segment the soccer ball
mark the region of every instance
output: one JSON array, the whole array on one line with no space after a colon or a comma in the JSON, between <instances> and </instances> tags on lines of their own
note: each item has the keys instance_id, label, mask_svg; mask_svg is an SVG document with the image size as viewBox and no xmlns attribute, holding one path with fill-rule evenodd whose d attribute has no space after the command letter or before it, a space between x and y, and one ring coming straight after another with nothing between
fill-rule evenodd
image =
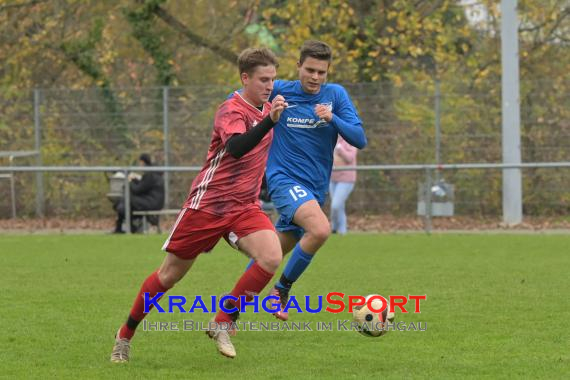
<instances>
[{"instance_id":1,"label":"soccer ball","mask_svg":"<svg viewBox=\"0 0 570 380\"><path fill-rule=\"evenodd\" d=\"M375 296L380 297L376 294L372 294L365 297L366 301L364 305L354 307L353 312L353 319L358 325L358 332L367 337L379 337L386 334L385 323L393 323L395 315L389 312L389 303L386 299L387 307L380 313L374 312L369 309L367 305L369 299ZM372 308L378 310L382 308L382 300L376 298L371 301Z\"/></svg>"}]
</instances>

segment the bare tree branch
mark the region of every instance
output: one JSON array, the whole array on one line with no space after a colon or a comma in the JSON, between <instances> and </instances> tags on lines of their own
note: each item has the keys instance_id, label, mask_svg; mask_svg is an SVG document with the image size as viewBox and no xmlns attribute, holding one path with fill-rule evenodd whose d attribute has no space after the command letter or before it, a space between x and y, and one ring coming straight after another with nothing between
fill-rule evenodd
<instances>
[{"instance_id":1,"label":"bare tree branch","mask_svg":"<svg viewBox=\"0 0 570 380\"><path fill-rule=\"evenodd\" d=\"M240 34L251 24L256 22L255 18L257 18L257 10L259 5L257 0L252 0L248 5L245 12L243 19L236 18L236 22L232 27L228 28L227 36L231 36L235 35Z\"/></svg>"},{"instance_id":2,"label":"bare tree branch","mask_svg":"<svg viewBox=\"0 0 570 380\"><path fill-rule=\"evenodd\" d=\"M154 13L167 24L185 36L193 43L199 46L207 48L217 54L221 57L235 65L237 65L237 54L232 51L221 46L193 32L176 18L161 7L158 6L153 9Z\"/></svg>"},{"instance_id":3,"label":"bare tree branch","mask_svg":"<svg viewBox=\"0 0 570 380\"><path fill-rule=\"evenodd\" d=\"M542 34L540 28L535 30L535 37L532 48L531 47L530 51L535 51L544 44L555 40L560 37L558 36L559 28L565 19L570 16L570 8L568 8L563 10L559 17L555 20L552 26L547 29L549 30ZM546 28L547 22L540 25L541 28Z\"/></svg>"},{"instance_id":4,"label":"bare tree branch","mask_svg":"<svg viewBox=\"0 0 570 380\"><path fill-rule=\"evenodd\" d=\"M559 18L555 21L554 25L550 28L550 30L547 34L547 38L546 36L545 40L551 40L553 35L555 35L558 30L558 28L562 23L566 17L570 16L570 8L568 8L563 11Z\"/></svg>"},{"instance_id":5,"label":"bare tree branch","mask_svg":"<svg viewBox=\"0 0 570 380\"><path fill-rule=\"evenodd\" d=\"M7 10L11 8L18 8L36 5L36 4L45 2L48 0L35 0L31 1L23 3L16 3L4 5L0 7L0 12Z\"/></svg>"},{"instance_id":6,"label":"bare tree branch","mask_svg":"<svg viewBox=\"0 0 570 380\"><path fill-rule=\"evenodd\" d=\"M444 4L444 0L440 0L436 1L431 1L427 3L427 4L422 1L418 1L416 4L416 8L421 16L420 19L422 21L426 18L430 16L439 8Z\"/></svg>"}]
</instances>

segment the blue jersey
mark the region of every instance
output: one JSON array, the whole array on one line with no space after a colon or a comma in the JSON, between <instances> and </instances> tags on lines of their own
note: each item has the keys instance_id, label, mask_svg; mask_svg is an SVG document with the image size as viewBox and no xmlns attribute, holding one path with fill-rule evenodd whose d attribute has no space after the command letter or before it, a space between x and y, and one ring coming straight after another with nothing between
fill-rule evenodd
<instances>
[{"instance_id":1,"label":"blue jersey","mask_svg":"<svg viewBox=\"0 0 570 380\"><path fill-rule=\"evenodd\" d=\"M322 84L319 94L309 94L303 91L300 81L286 81L276 80L272 96L282 95L288 104L274 129L274 138L269 154L266 171L268 186L271 193L283 178L292 179L302 184L312 191L320 203L324 202L324 198L328 189L333 162L333 153L339 133L352 145L360 149L366 145L366 139L359 116L346 91L343 87L337 84ZM330 123L320 120L314 111L317 104L321 104L331 107L333 118Z\"/></svg>"}]
</instances>

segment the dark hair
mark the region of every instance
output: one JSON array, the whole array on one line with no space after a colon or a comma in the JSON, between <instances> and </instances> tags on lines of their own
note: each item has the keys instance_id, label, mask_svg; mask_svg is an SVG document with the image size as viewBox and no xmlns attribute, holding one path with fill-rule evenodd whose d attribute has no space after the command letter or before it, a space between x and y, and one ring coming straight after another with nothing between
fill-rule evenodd
<instances>
[{"instance_id":1,"label":"dark hair","mask_svg":"<svg viewBox=\"0 0 570 380\"><path fill-rule=\"evenodd\" d=\"M143 161L144 162L146 166L152 166L151 156L147 153L143 153L139 156L139 160Z\"/></svg>"},{"instance_id":2,"label":"dark hair","mask_svg":"<svg viewBox=\"0 0 570 380\"><path fill-rule=\"evenodd\" d=\"M299 62L301 64L309 57L314 58L318 60L328 61L329 65L332 61L332 51L331 47L327 44L321 41L313 40L306 40L301 48Z\"/></svg>"},{"instance_id":3,"label":"dark hair","mask_svg":"<svg viewBox=\"0 0 570 380\"><path fill-rule=\"evenodd\" d=\"M251 75L255 69L259 66L268 66L272 65L277 68L279 65L277 58L271 50L267 48L247 48L241 52L239 56L237 61L239 69L240 74L245 73Z\"/></svg>"}]
</instances>

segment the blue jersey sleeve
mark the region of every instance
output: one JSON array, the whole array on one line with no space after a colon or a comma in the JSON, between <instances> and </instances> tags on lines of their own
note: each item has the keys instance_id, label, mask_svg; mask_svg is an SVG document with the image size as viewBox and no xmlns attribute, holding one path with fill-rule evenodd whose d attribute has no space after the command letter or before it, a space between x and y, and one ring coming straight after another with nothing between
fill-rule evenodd
<instances>
[{"instance_id":1,"label":"blue jersey sleeve","mask_svg":"<svg viewBox=\"0 0 570 380\"><path fill-rule=\"evenodd\" d=\"M364 131L362 127L362 123L353 104L352 103L348 94L344 88L338 85L337 98L337 105L333 111L333 117L331 123L337 130L340 135L351 145L359 149L365 148L367 141Z\"/></svg>"}]
</instances>

